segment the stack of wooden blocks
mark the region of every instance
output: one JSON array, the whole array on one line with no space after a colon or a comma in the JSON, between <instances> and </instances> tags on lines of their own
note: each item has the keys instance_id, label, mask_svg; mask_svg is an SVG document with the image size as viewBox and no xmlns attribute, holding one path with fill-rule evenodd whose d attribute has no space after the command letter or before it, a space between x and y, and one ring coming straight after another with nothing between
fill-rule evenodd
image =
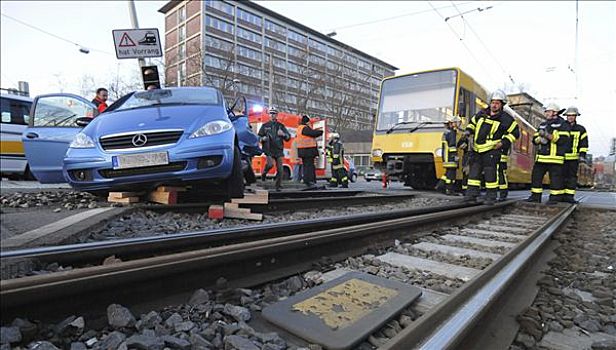
<instances>
[{"instance_id":1,"label":"stack of wooden blocks","mask_svg":"<svg viewBox=\"0 0 616 350\"><path fill-rule=\"evenodd\" d=\"M214 219L218 219L229 218L251 220L261 221L263 218L263 214L259 213L252 213L250 209L246 208L240 208L239 204L268 204L269 200L269 192L265 190L255 190L254 193L246 193L243 198L235 198L228 202L224 203L224 206L218 205L209 206L208 213L209 218Z\"/></svg>"},{"instance_id":2,"label":"stack of wooden blocks","mask_svg":"<svg viewBox=\"0 0 616 350\"><path fill-rule=\"evenodd\" d=\"M156 190L149 193L147 197L148 201L169 205L177 204L178 200L178 192L183 192L188 189L185 187L181 187L159 186ZM136 203L140 201L140 196L144 196L144 192L110 192L108 196L108 202L121 203Z\"/></svg>"}]
</instances>

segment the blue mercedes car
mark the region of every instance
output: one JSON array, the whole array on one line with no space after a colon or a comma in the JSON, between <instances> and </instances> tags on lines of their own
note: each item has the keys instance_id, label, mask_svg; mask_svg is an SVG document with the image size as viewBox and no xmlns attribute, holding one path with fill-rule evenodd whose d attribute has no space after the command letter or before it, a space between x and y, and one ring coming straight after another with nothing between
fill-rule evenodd
<instances>
[{"instance_id":1,"label":"blue mercedes car","mask_svg":"<svg viewBox=\"0 0 616 350\"><path fill-rule=\"evenodd\" d=\"M134 92L122 97L99 115L95 106L88 100L72 94L54 94L39 96L33 102L29 127L24 132L22 138L32 174L42 183L68 182L75 189L102 194L111 190L145 190L161 185L181 185L206 186L221 189L233 198L243 196L245 171L251 167L242 163L242 155L258 150L258 138L250 128L247 118L233 113L232 108L228 108L220 91L211 87L178 87Z\"/></svg>"}]
</instances>

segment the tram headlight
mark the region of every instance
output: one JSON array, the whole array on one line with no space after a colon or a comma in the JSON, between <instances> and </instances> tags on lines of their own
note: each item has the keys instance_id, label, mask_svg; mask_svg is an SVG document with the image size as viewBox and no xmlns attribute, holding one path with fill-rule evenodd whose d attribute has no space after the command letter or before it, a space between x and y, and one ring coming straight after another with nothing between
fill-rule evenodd
<instances>
[{"instance_id":1,"label":"tram headlight","mask_svg":"<svg viewBox=\"0 0 616 350\"><path fill-rule=\"evenodd\" d=\"M384 152L380 149L376 149L372 150L372 156L377 157L382 157L383 153Z\"/></svg>"},{"instance_id":2,"label":"tram headlight","mask_svg":"<svg viewBox=\"0 0 616 350\"><path fill-rule=\"evenodd\" d=\"M442 157L442 148L437 148L434 153L435 153L436 156L441 157Z\"/></svg>"}]
</instances>

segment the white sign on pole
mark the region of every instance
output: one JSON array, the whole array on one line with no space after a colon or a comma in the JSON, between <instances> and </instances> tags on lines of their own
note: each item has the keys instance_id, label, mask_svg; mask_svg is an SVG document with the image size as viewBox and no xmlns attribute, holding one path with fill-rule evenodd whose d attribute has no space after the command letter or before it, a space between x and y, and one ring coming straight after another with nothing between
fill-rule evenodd
<instances>
[{"instance_id":1,"label":"white sign on pole","mask_svg":"<svg viewBox=\"0 0 616 350\"><path fill-rule=\"evenodd\" d=\"M149 29L133 29L113 30L113 35L116 55L118 59L140 58L153 57L160 57L163 55L158 30L157 28L153 28Z\"/></svg>"}]
</instances>

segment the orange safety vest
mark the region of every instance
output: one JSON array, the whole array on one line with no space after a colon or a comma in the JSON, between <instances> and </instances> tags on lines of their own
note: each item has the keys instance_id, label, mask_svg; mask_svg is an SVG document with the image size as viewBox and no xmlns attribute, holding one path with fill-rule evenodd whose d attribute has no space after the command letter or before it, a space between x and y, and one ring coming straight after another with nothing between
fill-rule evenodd
<instances>
[{"instance_id":1,"label":"orange safety vest","mask_svg":"<svg viewBox=\"0 0 616 350\"><path fill-rule=\"evenodd\" d=\"M306 136L302 134L303 128L307 126L305 125L300 125L297 130L296 141L298 150L300 148L316 148L317 146L316 139L312 137Z\"/></svg>"}]
</instances>

